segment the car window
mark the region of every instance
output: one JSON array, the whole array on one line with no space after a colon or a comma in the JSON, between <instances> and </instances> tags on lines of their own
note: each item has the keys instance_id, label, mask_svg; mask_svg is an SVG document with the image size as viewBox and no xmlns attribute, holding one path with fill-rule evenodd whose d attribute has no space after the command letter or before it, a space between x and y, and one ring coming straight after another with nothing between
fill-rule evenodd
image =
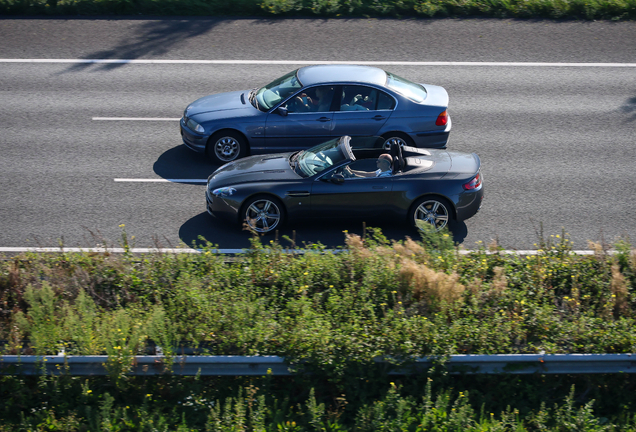
<instances>
[{"instance_id":1,"label":"car window","mask_svg":"<svg viewBox=\"0 0 636 432\"><path fill-rule=\"evenodd\" d=\"M357 85L351 86L342 86L342 96L339 107L340 111L361 111L384 110L392 110L395 106L395 100L388 94L372 87Z\"/></svg>"},{"instance_id":2,"label":"car window","mask_svg":"<svg viewBox=\"0 0 636 432\"><path fill-rule=\"evenodd\" d=\"M340 111L367 111L376 109L378 94L378 90L371 87L357 85L349 86L342 86L342 95L339 108Z\"/></svg>"},{"instance_id":3,"label":"car window","mask_svg":"<svg viewBox=\"0 0 636 432\"><path fill-rule=\"evenodd\" d=\"M393 110L395 107L395 99L389 95L385 93L380 91L378 97L377 110Z\"/></svg>"},{"instance_id":4,"label":"car window","mask_svg":"<svg viewBox=\"0 0 636 432\"><path fill-rule=\"evenodd\" d=\"M327 112L331 110L331 106L334 94L334 87L330 86L318 86L305 89L299 92L287 101L282 106L286 108L289 113L320 112Z\"/></svg>"},{"instance_id":5,"label":"car window","mask_svg":"<svg viewBox=\"0 0 636 432\"><path fill-rule=\"evenodd\" d=\"M412 82L391 73L387 72L387 87L408 98L415 102L420 103L424 101L427 95L427 93L423 86Z\"/></svg>"},{"instance_id":6,"label":"car window","mask_svg":"<svg viewBox=\"0 0 636 432\"><path fill-rule=\"evenodd\" d=\"M296 76L297 71L293 71L273 81L269 84L257 90L256 95L259 105L264 107L266 111L270 109L281 101L285 99L302 87L301 83Z\"/></svg>"}]
</instances>

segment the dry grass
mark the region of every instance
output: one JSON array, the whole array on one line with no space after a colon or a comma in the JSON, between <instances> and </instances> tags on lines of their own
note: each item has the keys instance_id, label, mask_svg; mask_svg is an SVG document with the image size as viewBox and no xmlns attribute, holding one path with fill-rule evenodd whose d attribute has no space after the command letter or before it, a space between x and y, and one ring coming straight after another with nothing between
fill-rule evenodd
<instances>
[{"instance_id":1,"label":"dry grass","mask_svg":"<svg viewBox=\"0 0 636 432\"><path fill-rule=\"evenodd\" d=\"M459 277L456 273L448 274L434 270L423 264L419 264L410 259L403 259L400 266L399 275L402 285L410 290L414 299L427 301L430 305L449 305L454 303L461 299L466 287L459 282Z\"/></svg>"},{"instance_id":2,"label":"dry grass","mask_svg":"<svg viewBox=\"0 0 636 432\"><path fill-rule=\"evenodd\" d=\"M611 266L611 273L610 290L612 294L612 298L614 301L614 312L615 316L623 315L629 310L628 299L628 283L625 277L621 272L617 263Z\"/></svg>"}]
</instances>

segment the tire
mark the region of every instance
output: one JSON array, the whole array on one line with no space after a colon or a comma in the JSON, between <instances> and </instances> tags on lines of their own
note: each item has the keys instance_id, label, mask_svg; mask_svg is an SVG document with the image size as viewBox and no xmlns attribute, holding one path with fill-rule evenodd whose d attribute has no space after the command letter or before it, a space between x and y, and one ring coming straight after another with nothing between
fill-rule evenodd
<instances>
[{"instance_id":1,"label":"tire","mask_svg":"<svg viewBox=\"0 0 636 432\"><path fill-rule=\"evenodd\" d=\"M385 134L382 136L385 140L382 147L386 150L390 150L392 142L397 142L401 146L413 146L413 140L405 134L400 132L391 132Z\"/></svg>"},{"instance_id":2,"label":"tire","mask_svg":"<svg viewBox=\"0 0 636 432\"><path fill-rule=\"evenodd\" d=\"M272 196L265 195L261 195L250 198L242 207L241 214L242 219L252 231L265 234L273 231L284 224L285 216L285 209L278 199Z\"/></svg>"},{"instance_id":3,"label":"tire","mask_svg":"<svg viewBox=\"0 0 636 432\"><path fill-rule=\"evenodd\" d=\"M419 230L416 221L419 220L425 222L427 222L434 227L436 231L439 231L446 227L448 227L453 218L452 212L453 208L447 200L440 197L429 196L421 198L415 202L411 208L409 216L409 221L414 228Z\"/></svg>"},{"instance_id":4,"label":"tire","mask_svg":"<svg viewBox=\"0 0 636 432\"><path fill-rule=\"evenodd\" d=\"M213 163L220 165L230 162L243 157L247 154L247 143L244 137L239 133L232 131L222 131L215 134L209 139L206 151L208 156Z\"/></svg>"}]
</instances>

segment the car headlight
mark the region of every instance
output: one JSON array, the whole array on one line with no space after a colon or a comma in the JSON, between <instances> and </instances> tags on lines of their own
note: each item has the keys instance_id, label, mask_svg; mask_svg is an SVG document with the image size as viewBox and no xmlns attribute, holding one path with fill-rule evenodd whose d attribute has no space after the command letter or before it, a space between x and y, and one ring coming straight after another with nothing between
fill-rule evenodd
<instances>
[{"instance_id":1,"label":"car headlight","mask_svg":"<svg viewBox=\"0 0 636 432\"><path fill-rule=\"evenodd\" d=\"M193 120L191 119L187 119L187 123L186 124L188 127L196 132L200 133L204 133L205 131L205 129L199 124Z\"/></svg>"},{"instance_id":2,"label":"car headlight","mask_svg":"<svg viewBox=\"0 0 636 432\"><path fill-rule=\"evenodd\" d=\"M223 188L218 188L212 191L212 195L219 197L228 197L232 195L236 192L236 189L232 187L221 187Z\"/></svg>"}]
</instances>

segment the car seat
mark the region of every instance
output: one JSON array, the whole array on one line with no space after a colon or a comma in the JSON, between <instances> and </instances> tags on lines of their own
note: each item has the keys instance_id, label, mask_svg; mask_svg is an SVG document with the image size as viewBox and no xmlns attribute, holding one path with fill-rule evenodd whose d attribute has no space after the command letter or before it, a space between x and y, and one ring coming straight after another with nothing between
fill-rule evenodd
<instances>
[{"instance_id":1,"label":"car seat","mask_svg":"<svg viewBox=\"0 0 636 432\"><path fill-rule=\"evenodd\" d=\"M393 159L393 165L392 172L394 175L402 171L404 167L405 163L403 158L401 146L396 142L392 142L390 149L390 154Z\"/></svg>"}]
</instances>

